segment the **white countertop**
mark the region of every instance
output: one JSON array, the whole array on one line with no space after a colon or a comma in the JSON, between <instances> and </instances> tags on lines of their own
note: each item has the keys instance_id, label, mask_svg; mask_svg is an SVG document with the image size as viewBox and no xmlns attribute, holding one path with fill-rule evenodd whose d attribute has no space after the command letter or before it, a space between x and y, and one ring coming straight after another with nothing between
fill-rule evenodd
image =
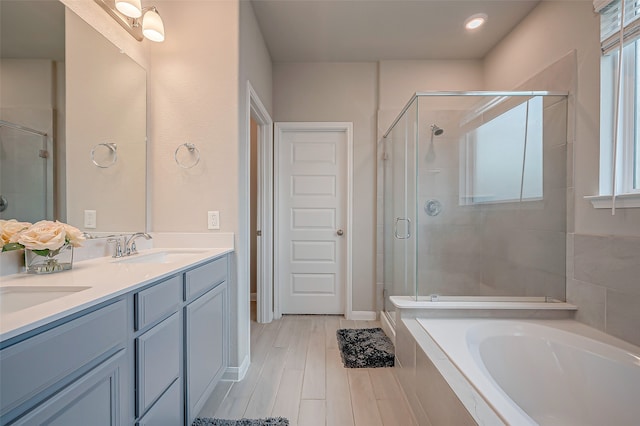
<instances>
[{"instance_id":1,"label":"white countertop","mask_svg":"<svg viewBox=\"0 0 640 426\"><path fill-rule=\"evenodd\" d=\"M119 261L129 259L134 256L118 259L105 257L75 262L72 270L50 274L38 275L22 273L0 277L0 287L89 287L88 289L76 292L66 296L20 310L3 314L0 310L0 341L4 341L54 321L134 290L152 282L175 274L190 267L213 259L233 251L233 248L218 248L204 249L200 248L187 256L181 256L170 263L128 263ZM142 250L136 256L140 256L173 250L164 248ZM179 249L183 251L190 249Z\"/></svg>"}]
</instances>

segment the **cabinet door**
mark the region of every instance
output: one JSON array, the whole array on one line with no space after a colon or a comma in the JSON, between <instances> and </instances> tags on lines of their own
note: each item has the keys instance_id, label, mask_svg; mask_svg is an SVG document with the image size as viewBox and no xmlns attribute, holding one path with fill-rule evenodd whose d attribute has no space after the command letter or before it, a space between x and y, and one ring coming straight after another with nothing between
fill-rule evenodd
<instances>
[{"instance_id":1,"label":"cabinet door","mask_svg":"<svg viewBox=\"0 0 640 426\"><path fill-rule=\"evenodd\" d=\"M200 410L226 368L228 347L227 340L226 323L227 319L226 282L224 282L186 306L186 366L187 374L186 379L188 419L188 424L191 424L195 416Z\"/></svg>"},{"instance_id":2,"label":"cabinet door","mask_svg":"<svg viewBox=\"0 0 640 426\"><path fill-rule=\"evenodd\" d=\"M123 424L123 402L128 397L124 387L127 382L127 373L126 350L121 350L120 352L82 376L51 398L35 408L17 421L14 425L24 425L45 424L53 426L84 426L89 424L93 426L113 426Z\"/></svg>"},{"instance_id":3,"label":"cabinet door","mask_svg":"<svg viewBox=\"0 0 640 426\"><path fill-rule=\"evenodd\" d=\"M180 333L182 325L180 319L180 313L175 313L139 337L136 341L137 375L136 379L137 405L136 414L140 417L148 408L169 386L180 374L181 335Z\"/></svg>"},{"instance_id":4,"label":"cabinet door","mask_svg":"<svg viewBox=\"0 0 640 426\"><path fill-rule=\"evenodd\" d=\"M160 398L137 424L137 426L175 426L184 423L183 412L182 397L180 384L180 380L176 379L166 392Z\"/></svg>"}]
</instances>

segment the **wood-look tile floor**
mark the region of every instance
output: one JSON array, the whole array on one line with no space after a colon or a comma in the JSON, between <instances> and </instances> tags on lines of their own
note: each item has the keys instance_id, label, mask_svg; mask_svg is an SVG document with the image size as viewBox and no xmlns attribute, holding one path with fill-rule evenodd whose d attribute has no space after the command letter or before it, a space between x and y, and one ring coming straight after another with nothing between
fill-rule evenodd
<instances>
[{"instance_id":1,"label":"wood-look tile floor","mask_svg":"<svg viewBox=\"0 0 640 426\"><path fill-rule=\"evenodd\" d=\"M221 382L203 408L199 416L229 419L279 417L288 417L291 426L416 426L399 386L393 368L352 369L343 367L336 339L336 330L340 328L361 328L380 327L379 322L345 320L338 316L306 316L288 315L267 325L251 321L251 366L242 382Z\"/></svg>"}]
</instances>

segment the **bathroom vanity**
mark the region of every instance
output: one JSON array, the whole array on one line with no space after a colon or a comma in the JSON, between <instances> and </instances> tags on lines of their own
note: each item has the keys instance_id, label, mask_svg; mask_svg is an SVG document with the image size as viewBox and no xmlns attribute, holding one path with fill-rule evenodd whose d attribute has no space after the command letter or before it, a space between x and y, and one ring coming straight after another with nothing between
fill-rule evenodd
<instances>
[{"instance_id":1,"label":"bathroom vanity","mask_svg":"<svg viewBox=\"0 0 640 426\"><path fill-rule=\"evenodd\" d=\"M3 302L0 351L0 425L50 424L55 425L166 425L191 424L225 371L228 361L228 249L187 251L153 250L149 253L117 261L107 258L78 263L72 271L48 276L30 276L22 274L2 279L2 297L18 292ZM19 303L20 293L31 291L35 299L42 294L64 294L50 301L12 310L8 303Z\"/></svg>"}]
</instances>

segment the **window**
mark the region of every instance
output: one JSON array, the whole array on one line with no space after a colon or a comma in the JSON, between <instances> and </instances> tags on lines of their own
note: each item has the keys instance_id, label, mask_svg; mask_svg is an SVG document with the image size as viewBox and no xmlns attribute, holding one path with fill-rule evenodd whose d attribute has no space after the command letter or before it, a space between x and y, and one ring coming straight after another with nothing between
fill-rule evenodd
<instances>
[{"instance_id":1,"label":"window","mask_svg":"<svg viewBox=\"0 0 640 426\"><path fill-rule=\"evenodd\" d=\"M623 33L624 35L622 53L620 47L620 23L622 15L622 0L614 0L607 3L599 10L601 15L601 45L602 49L601 70L601 115L600 152L600 196L607 196L616 195L638 195L640 201L640 0L625 0ZM618 70L621 53L622 55L622 69ZM618 117L616 117L616 102L618 102ZM618 76L620 76L620 87L618 91ZM612 207L610 203L601 207Z\"/></svg>"},{"instance_id":2,"label":"window","mask_svg":"<svg viewBox=\"0 0 640 426\"><path fill-rule=\"evenodd\" d=\"M523 102L515 100L519 103L465 134L466 152L466 161L465 176L466 186L461 204L495 203L500 202L517 202L525 200L537 200L543 198L543 106L542 97L535 97Z\"/></svg>"}]
</instances>

